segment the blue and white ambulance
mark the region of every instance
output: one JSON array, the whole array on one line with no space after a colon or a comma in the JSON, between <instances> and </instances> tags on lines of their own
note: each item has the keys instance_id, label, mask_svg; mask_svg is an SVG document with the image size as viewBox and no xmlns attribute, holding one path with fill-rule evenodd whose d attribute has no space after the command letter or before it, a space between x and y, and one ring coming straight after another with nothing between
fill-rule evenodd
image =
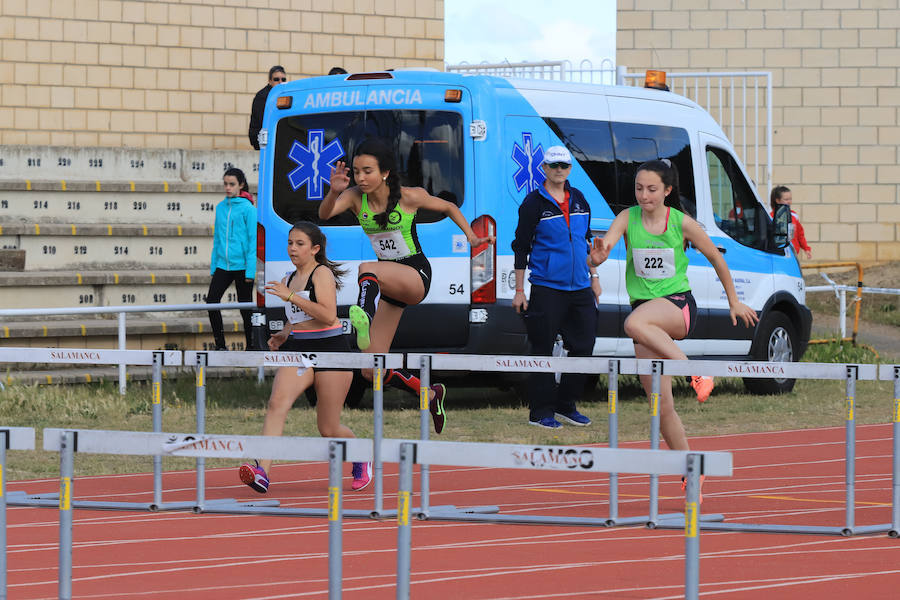
<instances>
[{"instance_id":1,"label":"blue and white ambulance","mask_svg":"<svg viewBox=\"0 0 900 600\"><path fill-rule=\"evenodd\" d=\"M688 247L690 285L698 305L698 325L691 338L679 343L691 357L797 361L807 346L811 322L799 265L789 246L777 242L773 224L723 130L705 110L686 98L667 91L620 86L605 86L423 71L392 71L310 78L281 85L268 98L260 141L258 282L280 278L292 268L286 252L287 232L297 219L320 223L328 238L328 255L351 269L338 298L340 316L357 300L356 269L359 262L376 259L370 243L350 212L323 223L316 212L327 191L331 169L338 160L350 161L357 143L373 135L394 147L403 185L423 187L433 195L456 203L477 232L496 234L496 246L472 249L452 221L435 214L419 214L417 228L421 247L433 265L433 281L426 301L405 311L393 349L495 354L527 354L527 342L522 320L511 308L514 286L512 243L520 201L543 181L543 150L553 145L566 145L575 160L569 180L591 203L591 228L601 236L617 213L634 203L633 179L639 163L666 157L678 167L683 207L699 221L727 260L740 300L760 313L760 324L754 329L731 326L725 294L712 267L698 251ZM594 354L617 356L634 355L631 340L624 335L623 323L630 310L624 282L624 244L599 269L603 291ZM284 316L274 297L257 296L261 307L265 303L270 331L280 329ZM754 391L775 392L791 389L793 380L745 380Z\"/></svg>"}]
</instances>

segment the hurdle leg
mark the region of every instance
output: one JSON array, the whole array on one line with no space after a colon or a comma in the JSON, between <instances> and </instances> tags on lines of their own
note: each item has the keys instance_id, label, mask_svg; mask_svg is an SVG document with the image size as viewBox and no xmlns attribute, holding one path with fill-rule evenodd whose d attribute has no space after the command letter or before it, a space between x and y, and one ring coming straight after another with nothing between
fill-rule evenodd
<instances>
[{"instance_id":1,"label":"hurdle leg","mask_svg":"<svg viewBox=\"0 0 900 600\"><path fill-rule=\"evenodd\" d=\"M858 373L858 366L848 364L846 374L846 398L845 445L846 449L845 464L846 499L845 510L845 526L844 535L852 535L855 523L855 407L856 381Z\"/></svg>"},{"instance_id":2,"label":"hurdle leg","mask_svg":"<svg viewBox=\"0 0 900 600\"><path fill-rule=\"evenodd\" d=\"M374 507L371 516L378 517L383 513L383 490L382 486L383 476L383 468L381 450L383 435L383 382L385 359L384 355L375 355L373 367L373 462L374 492Z\"/></svg>"},{"instance_id":3,"label":"hurdle leg","mask_svg":"<svg viewBox=\"0 0 900 600\"><path fill-rule=\"evenodd\" d=\"M328 564L329 600L340 600L342 593L342 484L343 458L345 446L342 442L330 441L329 446L329 505L328 516L329 526L328 549Z\"/></svg>"},{"instance_id":4,"label":"hurdle leg","mask_svg":"<svg viewBox=\"0 0 900 600\"><path fill-rule=\"evenodd\" d=\"M655 359L652 363L652 382L650 400L651 430L651 449L655 450L659 449L660 425L659 407L661 386L661 378L663 367L663 362ZM658 496L659 476L651 473L650 478L649 503L649 511L648 526L655 527L659 520L658 515Z\"/></svg>"},{"instance_id":5,"label":"hurdle leg","mask_svg":"<svg viewBox=\"0 0 900 600\"><path fill-rule=\"evenodd\" d=\"M420 366L420 439L426 442L429 438L430 415L428 393L430 388L431 362L431 356L422 356ZM421 491L420 500L420 511L422 515L427 516L429 511L429 499L430 487L429 466L425 464L420 464Z\"/></svg>"},{"instance_id":6,"label":"hurdle leg","mask_svg":"<svg viewBox=\"0 0 900 600\"><path fill-rule=\"evenodd\" d=\"M410 507L410 499L412 491L412 477L414 458L414 444L406 442L400 445L400 465L397 516L398 529L397 546L397 573L396 596L397 600L408 600L410 596L411 542Z\"/></svg>"},{"instance_id":7,"label":"hurdle leg","mask_svg":"<svg viewBox=\"0 0 900 600\"><path fill-rule=\"evenodd\" d=\"M609 360L608 365L608 435L609 439L608 448L618 448L618 421L617 406L618 384L619 360ZM609 524L613 526L618 518L618 474L610 472L609 477Z\"/></svg>"},{"instance_id":8,"label":"hurdle leg","mask_svg":"<svg viewBox=\"0 0 900 600\"><path fill-rule=\"evenodd\" d=\"M161 395L161 375L163 356L162 352L153 352L152 379L151 390L152 398L151 402L152 410L152 428L153 432L158 433L162 432ZM162 457L159 455L153 455L153 505L159 507L162 503Z\"/></svg>"},{"instance_id":9,"label":"hurdle leg","mask_svg":"<svg viewBox=\"0 0 900 600\"><path fill-rule=\"evenodd\" d=\"M0 430L0 600L6 600L7 596L7 538L6 534L7 522L6 476L6 450L10 440L10 432L7 430Z\"/></svg>"},{"instance_id":10,"label":"hurdle leg","mask_svg":"<svg viewBox=\"0 0 900 600\"><path fill-rule=\"evenodd\" d=\"M202 435L205 431L205 418L206 396L205 375L209 356L205 353L197 353L196 376L196 413L197 433ZM205 458L199 457L196 460L196 506L195 510L202 511L205 503Z\"/></svg>"},{"instance_id":11,"label":"hurdle leg","mask_svg":"<svg viewBox=\"0 0 900 600\"><path fill-rule=\"evenodd\" d=\"M71 502L75 438L74 431L64 431L61 435L60 462L59 531L58 589L60 600L70 600L72 596L72 530L73 522Z\"/></svg>"},{"instance_id":12,"label":"hurdle leg","mask_svg":"<svg viewBox=\"0 0 900 600\"><path fill-rule=\"evenodd\" d=\"M119 350L127 350L126 335L126 312L119 312L117 315L117 322L118 346ZM127 382L126 365L125 361L118 364L118 372L119 394L123 396L126 394L126 380Z\"/></svg>"},{"instance_id":13,"label":"hurdle leg","mask_svg":"<svg viewBox=\"0 0 900 600\"><path fill-rule=\"evenodd\" d=\"M893 366L894 383L893 426L893 459L892 464L893 482L892 505L892 519L891 528L889 534L892 537L900 537L900 366Z\"/></svg>"},{"instance_id":14,"label":"hurdle leg","mask_svg":"<svg viewBox=\"0 0 900 600\"><path fill-rule=\"evenodd\" d=\"M685 600L697 600L699 593L699 497L702 456L697 454L690 454L687 456L686 477L685 524Z\"/></svg>"}]
</instances>

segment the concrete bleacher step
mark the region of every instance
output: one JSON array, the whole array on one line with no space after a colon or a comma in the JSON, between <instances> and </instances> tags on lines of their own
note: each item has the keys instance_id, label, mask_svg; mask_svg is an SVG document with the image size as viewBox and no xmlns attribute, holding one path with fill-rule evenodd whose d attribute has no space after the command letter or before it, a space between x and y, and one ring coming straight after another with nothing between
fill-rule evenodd
<instances>
[{"instance_id":1,"label":"concrete bleacher step","mask_svg":"<svg viewBox=\"0 0 900 600\"><path fill-rule=\"evenodd\" d=\"M125 268L121 270L97 270L74 272L70 270L52 271L0 272L0 306L7 308L42 308L129 305L154 305L204 303L211 278L208 269L187 269L183 270L165 269L157 270ZM222 300L227 303L237 301L236 294L231 287Z\"/></svg>"},{"instance_id":2,"label":"concrete bleacher step","mask_svg":"<svg viewBox=\"0 0 900 600\"><path fill-rule=\"evenodd\" d=\"M25 250L25 271L118 266L156 266L170 268L193 268L208 265L212 247L213 229L211 225L144 224L140 225L108 224L46 224L31 222L27 223L0 223L0 248Z\"/></svg>"}]
</instances>

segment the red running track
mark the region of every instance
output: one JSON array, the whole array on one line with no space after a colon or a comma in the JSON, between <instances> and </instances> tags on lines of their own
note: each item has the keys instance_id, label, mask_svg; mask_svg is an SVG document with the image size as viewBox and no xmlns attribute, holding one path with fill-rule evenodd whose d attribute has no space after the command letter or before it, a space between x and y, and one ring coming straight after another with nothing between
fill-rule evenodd
<instances>
[{"instance_id":1,"label":"red running track","mask_svg":"<svg viewBox=\"0 0 900 600\"><path fill-rule=\"evenodd\" d=\"M76 511L74 515L73 591L76 598L232 599L327 598L327 521L315 518ZM634 527L604 528L413 522L411 597L435 599L663 599L683 597L683 531ZM704 531L701 535L700 596L727 599L894 599L900 582L900 542L883 534L850 538ZM841 526L844 519L843 427L691 439L694 449L734 451L735 477L706 480L702 511L723 513L728 521ZM607 478L567 472L434 467L431 474L432 504L498 505L504 514L563 515L603 518L608 515ZM8 510L9 597L16 600L57 597L58 515L55 510L19 507ZM397 529L395 521L344 519L343 591L346 599L395 598ZM891 522L891 429L889 424L857 427L857 526ZM290 507L326 507L327 465L322 463L276 465L269 496ZM151 501L152 475L75 478L73 489L75 499ZM236 468L207 471L207 498L255 499L260 497L238 481ZM620 481L620 516L647 514L647 476L621 476ZM193 495L193 472L173 472L164 474L165 501L189 500ZM665 477L660 485L660 513L683 511L680 482ZM371 509L372 489L349 493L349 465L344 500L345 509ZM10 482L7 489L40 493L57 492L57 480ZM396 465L385 465L385 509L395 508Z\"/></svg>"}]
</instances>

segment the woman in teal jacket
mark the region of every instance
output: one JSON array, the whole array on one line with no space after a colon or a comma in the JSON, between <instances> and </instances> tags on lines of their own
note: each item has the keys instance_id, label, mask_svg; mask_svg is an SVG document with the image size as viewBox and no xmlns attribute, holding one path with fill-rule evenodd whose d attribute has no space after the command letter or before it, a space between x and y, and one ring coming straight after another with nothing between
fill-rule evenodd
<instances>
[{"instance_id":1,"label":"woman in teal jacket","mask_svg":"<svg viewBox=\"0 0 900 600\"><path fill-rule=\"evenodd\" d=\"M239 168L229 168L222 177L226 196L216 207L214 233L210 270L212 277L206 299L207 303L218 303L231 283L235 284L238 301L247 302L252 301L253 283L256 266L256 212L244 173ZM210 310L209 317L217 350L227 350L221 311ZM251 310L241 309L246 343L245 349L251 349Z\"/></svg>"}]
</instances>

